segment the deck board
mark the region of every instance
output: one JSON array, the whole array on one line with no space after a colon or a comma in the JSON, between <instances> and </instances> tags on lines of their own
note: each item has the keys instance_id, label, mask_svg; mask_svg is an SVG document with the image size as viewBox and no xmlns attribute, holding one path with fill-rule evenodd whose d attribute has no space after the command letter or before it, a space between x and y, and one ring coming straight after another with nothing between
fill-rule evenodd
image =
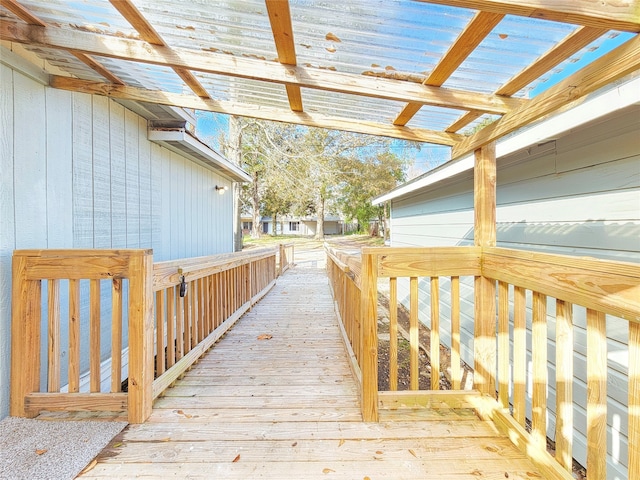
<instances>
[{"instance_id":1,"label":"deck board","mask_svg":"<svg viewBox=\"0 0 640 480\"><path fill-rule=\"evenodd\" d=\"M128 426L99 456L97 464L81 478L360 479L504 479L531 478L537 470L490 422L480 420L469 410L423 410L411 412L401 420L372 423L362 423L357 387L351 375L347 355L343 347L326 278L322 270L297 266L284 274L271 292L155 403L152 415L145 424ZM270 340L258 340L261 334L272 335Z\"/></svg>"}]
</instances>

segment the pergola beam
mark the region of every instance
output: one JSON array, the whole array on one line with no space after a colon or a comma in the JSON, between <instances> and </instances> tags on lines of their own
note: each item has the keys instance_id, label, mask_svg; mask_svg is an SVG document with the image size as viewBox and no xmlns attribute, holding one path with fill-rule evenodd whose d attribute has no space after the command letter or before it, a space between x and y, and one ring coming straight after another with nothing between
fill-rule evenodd
<instances>
[{"instance_id":1,"label":"pergola beam","mask_svg":"<svg viewBox=\"0 0 640 480\"><path fill-rule=\"evenodd\" d=\"M300 112L241 103L200 98L190 95L123 86L52 75L50 85L54 88L106 96L114 98L214 112L280 122L360 133L414 141L452 146L464 138L459 135L423 129L403 127L338 117L331 117L314 113Z\"/></svg>"},{"instance_id":2,"label":"pergola beam","mask_svg":"<svg viewBox=\"0 0 640 480\"><path fill-rule=\"evenodd\" d=\"M98 55L125 60L251 79L268 82L295 85L303 87L403 102L412 102L462 110L476 110L491 113L504 114L529 102L525 100L444 88L427 86L410 82L337 72L330 72L308 67L282 65L272 62L188 49L156 46L143 41L51 27L35 27L7 21L0 23L0 39L9 41Z\"/></svg>"},{"instance_id":3,"label":"pergola beam","mask_svg":"<svg viewBox=\"0 0 640 480\"><path fill-rule=\"evenodd\" d=\"M441 86L455 71L502 19L505 15L483 12L478 12L469 23L423 83L424 85L437 86ZM400 126L404 125L418 112L422 105L414 102L407 104L393 122L396 125Z\"/></svg>"},{"instance_id":4,"label":"pergola beam","mask_svg":"<svg viewBox=\"0 0 640 480\"><path fill-rule=\"evenodd\" d=\"M143 40L151 44L166 47L168 46L155 29L135 6L128 0L110 0L110 2L118 11L132 26L140 35ZM194 93L203 98L211 98L208 92L191 72L187 69L178 67L173 67L174 71Z\"/></svg>"},{"instance_id":5,"label":"pergola beam","mask_svg":"<svg viewBox=\"0 0 640 480\"><path fill-rule=\"evenodd\" d=\"M452 153L452 158L456 159L508 134L544 116L560 110L560 109L613 82L640 69L640 35L635 37L588 65L571 76L566 78L553 87L537 96L524 108L520 108L484 128L455 146Z\"/></svg>"},{"instance_id":6,"label":"pergola beam","mask_svg":"<svg viewBox=\"0 0 640 480\"><path fill-rule=\"evenodd\" d=\"M506 0L417 0L427 3L438 4L484 11L508 15L513 15L547 20L606 29L634 32L640 32L640 18L637 1L628 1L606 0L599 1L587 0L521 0L517 2Z\"/></svg>"},{"instance_id":7,"label":"pergola beam","mask_svg":"<svg viewBox=\"0 0 640 480\"><path fill-rule=\"evenodd\" d=\"M278 60L281 64L294 66L297 65L294 40L290 11L288 0L265 0L266 5L278 56ZM301 92L300 87L296 85L285 85L291 110L300 112L303 111Z\"/></svg>"}]
</instances>

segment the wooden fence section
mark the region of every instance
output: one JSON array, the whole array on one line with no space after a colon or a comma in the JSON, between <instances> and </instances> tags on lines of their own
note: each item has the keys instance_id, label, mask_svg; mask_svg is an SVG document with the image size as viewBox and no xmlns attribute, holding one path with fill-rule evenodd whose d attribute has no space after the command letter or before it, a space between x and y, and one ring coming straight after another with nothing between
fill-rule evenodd
<instances>
[{"instance_id":1,"label":"wooden fence section","mask_svg":"<svg viewBox=\"0 0 640 480\"><path fill-rule=\"evenodd\" d=\"M363 345L359 363L362 372L361 394L364 419L372 421L378 420L378 409L423 406L432 407L442 404L458 407L471 404L483 415L491 419L550 478L570 478L573 430L573 305L587 308L587 470L590 478L606 478L606 454L607 400L607 369L606 314L628 319L628 423L621 428L628 433L628 478L640 478L640 266L632 264L510 250L501 248L449 247L419 249L367 248L362 250L360 281L352 298L345 298L345 275L358 259L350 256L350 266L339 252L328 250L328 267L335 297L343 323L347 325L360 297L360 338L350 338L350 343ZM441 286L440 279L447 276L450 282L452 388L460 390L460 280L461 276L471 276L497 286L493 298L479 299L475 289L474 318L487 314L482 305L497 303L496 328L489 337L474 340L474 361L477 369L484 362L486 385L496 385L497 402L493 393L482 396L475 392L446 392L418 391L418 278L429 278L431 298L429 308L432 323L430 353L432 390L438 390ZM396 338L397 282L401 276L409 279L410 352L411 392L377 392L377 369L377 280L389 276L390 336ZM556 390L556 460L546 453L547 393L550 382L547 373L547 338L555 338L557 372L554 386ZM527 379L533 384L532 399L531 434L525 430L525 399ZM392 391L397 380L397 346L390 340L390 386ZM555 303L555 332L550 328L548 302ZM532 347L532 371L527 373L526 356L528 339ZM529 306L532 313L531 337L527 339L526 310ZM527 306L527 293L532 300Z\"/></svg>"},{"instance_id":2,"label":"wooden fence section","mask_svg":"<svg viewBox=\"0 0 640 480\"><path fill-rule=\"evenodd\" d=\"M362 342L360 297L360 257L347 255L332 248L325 244L325 249L327 256L327 261L326 265L329 282L336 305L342 333L351 358L351 366L355 377L360 384L362 383Z\"/></svg>"},{"instance_id":3,"label":"wooden fence section","mask_svg":"<svg viewBox=\"0 0 640 480\"><path fill-rule=\"evenodd\" d=\"M276 249L261 249L249 252L156 263L154 268L155 314L155 344L156 360L155 364L156 378L153 384L153 398L157 397L181 375L202 355L254 304L273 286L276 276Z\"/></svg>"},{"instance_id":4,"label":"wooden fence section","mask_svg":"<svg viewBox=\"0 0 640 480\"><path fill-rule=\"evenodd\" d=\"M262 249L250 252L178 260L153 264L151 250L23 250L14 252L13 269L11 385L10 415L35 417L42 410L128 411L129 422L142 423L150 414L153 400L200 357L256 302L275 284L277 249ZM110 391L103 392L101 373L104 369L102 344L110 343ZM123 351L128 373L127 392L122 392ZM68 385L61 386L63 357L66 353ZM62 312L68 312L68 335L62 336ZM88 388L82 389L81 372L87 368ZM41 340L47 335L47 349L41 348ZM41 359L47 370L42 373Z\"/></svg>"},{"instance_id":5,"label":"wooden fence section","mask_svg":"<svg viewBox=\"0 0 640 480\"><path fill-rule=\"evenodd\" d=\"M287 270L293 266L294 258L294 243L290 243L286 244L279 244L279 250L278 265L279 275L283 274Z\"/></svg>"},{"instance_id":6,"label":"wooden fence section","mask_svg":"<svg viewBox=\"0 0 640 480\"><path fill-rule=\"evenodd\" d=\"M144 334L151 323L152 316L151 252L147 250L22 250L14 252L13 264L11 384L10 415L35 417L40 410L128 410L131 418L140 418L144 411L142 407L148 401L153 369L149 373L142 360L152 346ZM111 310L110 327L113 361L111 374L114 379L120 378L120 347L122 343L123 293L123 280L128 280L128 302L129 368L130 386L128 394L122 393L119 382L113 380L111 391L107 393L100 392L100 365L101 323L106 320L101 315L101 282L111 282ZM61 392L61 312L60 293L62 280L68 285L68 392ZM89 324L88 347L83 345L88 335L81 333L81 282L89 282ZM89 351L90 392L79 392L82 349ZM41 358L47 366L46 388L41 388ZM48 335L47 349L41 353L41 340L44 331ZM43 308L42 281L46 282L47 302Z\"/></svg>"}]
</instances>

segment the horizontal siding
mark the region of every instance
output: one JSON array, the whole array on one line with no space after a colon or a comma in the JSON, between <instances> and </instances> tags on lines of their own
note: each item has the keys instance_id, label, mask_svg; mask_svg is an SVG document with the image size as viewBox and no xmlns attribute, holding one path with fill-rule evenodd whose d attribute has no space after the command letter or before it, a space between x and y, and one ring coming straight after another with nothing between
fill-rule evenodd
<instances>
[{"instance_id":1,"label":"horizontal siding","mask_svg":"<svg viewBox=\"0 0 640 480\"><path fill-rule=\"evenodd\" d=\"M2 64L0 68L0 172L0 369L0 419L8 414L9 399L10 343L11 256L14 249L35 248L153 248L155 261L227 252L233 249L232 220L232 194L216 195L214 185L232 185L222 176L147 140L147 123L145 119L106 98L51 89ZM102 283L103 357L107 357L110 347L110 332L107 318L110 314L110 287ZM88 282L81 282L82 304L81 318L83 335L88 332ZM65 297L69 287L62 281L62 319L67 315ZM66 348L66 322L62 322L63 330L62 347Z\"/></svg>"},{"instance_id":2,"label":"horizontal siding","mask_svg":"<svg viewBox=\"0 0 640 480\"><path fill-rule=\"evenodd\" d=\"M497 244L504 247L625 261L640 262L640 119L640 107L636 106L615 117L555 140L555 149L546 147L547 152L530 158L526 150L498 160L497 185ZM419 191L392 201L391 222L391 246L448 246L473 244L473 172L465 172L433 186L427 191ZM624 320L607 317L608 353L608 469L610 478L626 478L627 324ZM586 460L586 315L584 309L574 307L575 378L574 383L575 425L574 456L584 464ZM461 325L462 359L473 365L473 301L470 281L463 280L461 287L462 302ZM449 282L445 278L441 282L441 336L444 344L450 345L450 325ZM555 379L555 304L550 298L549 311L548 369L550 379ZM428 280L420 281L420 321L430 326L430 296ZM548 392L549 416L548 434L553 438L555 425L555 392L551 387ZM408 306L408 282L399 282L399 297ZM527 318L530 336L531 319L531 299L529 294ZM531 362L530 337L527 362Z\"/></svg>"}]
</instances>

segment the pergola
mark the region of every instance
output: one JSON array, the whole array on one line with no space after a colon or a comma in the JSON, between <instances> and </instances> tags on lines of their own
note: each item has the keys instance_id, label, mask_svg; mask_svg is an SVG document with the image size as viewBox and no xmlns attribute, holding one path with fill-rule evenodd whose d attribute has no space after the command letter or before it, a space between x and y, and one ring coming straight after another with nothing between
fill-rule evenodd
<instances>
[{"instance_id":1,"label":"pergola","mask_svg":"<svg viewBox=\"0 0 640 480\"><path fill-rule=\"evenodd\" d=\"M640 32L640 7L637 2L474 1L459 0L372 2L358 1L329 4L278 0L231 2L205 2L112 0L83 2L2 0L1 40L22 44L60 69L49 82L55 88L110 96L117 99L174 106L451 146L454 159L570 104L638 69L640 62L638 35L590 63L587 57L611 37ZM529 100L528 91L578 60L587 65ZM475 127L473 135L463 135L464 127Z\"/></svg>"}]
</instances>

